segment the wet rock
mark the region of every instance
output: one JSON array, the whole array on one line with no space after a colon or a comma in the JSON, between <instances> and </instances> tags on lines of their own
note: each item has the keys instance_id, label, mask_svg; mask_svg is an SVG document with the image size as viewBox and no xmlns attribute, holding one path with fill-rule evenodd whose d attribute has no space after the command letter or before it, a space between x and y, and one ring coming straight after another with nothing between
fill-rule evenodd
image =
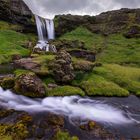
<instances>
[{"instance_id":1,"label":"wet rock","mask_svg":"<svg viewBox=\"0 0 140 140\"><path fill-rule=\"evenodd\" d=\"M55 82L66 83L70 83L74 78L74 73L73 69L72 62L70 54L65 51L66 50L62 50L59 52L58 53L55 59L50 65L49 67L53 74L54 78L57 81Z\"/></svg>"},{"instance_id":2,"label":"wet rock","mask_svg":"<svg viewBox=\"0 0 140 140\"><path fill-rule=\"evenodd\" d=\"M100 125L96 123L93 121L88 121L87 123L80 125L80 129L84 130L82 131L86 131L90 134L88 135L92 135L95 136L95 139L108 140L115 140L115 137L112 135L114 134L112 134L106 130Z\"/></svg>"},{"instance_id":3,"label":"wet rock","mask_svg":"<svg viewBox=\"0 0 140 140\"><path fill-rule=\"evenodd\" d=\"M14 87L15 83L15 78L13 77L5 77L5 79L4 77L0 83L0 86L5 89L10 89Z\"/></svg>"},{"instance_id":4,"label":"wet rock","mask_svg":"<svg viewBox=\"0 0 140 140\"><path fill-rule=\"evenodd\" d=\"M14 88L17 93L30 97L44 97L46 93L46 89L45 86L41 80L34 74L26 73L28 74L23 74L18 77L15 82L15 86Z\"/></svg>"}]
</instances>

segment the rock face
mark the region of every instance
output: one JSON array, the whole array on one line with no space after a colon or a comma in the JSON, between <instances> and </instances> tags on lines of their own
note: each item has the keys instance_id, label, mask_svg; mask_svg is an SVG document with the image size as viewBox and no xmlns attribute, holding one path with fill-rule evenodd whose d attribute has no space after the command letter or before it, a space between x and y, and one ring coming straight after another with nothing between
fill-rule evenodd
<instances>
[{"instance_id":1,"label":"rock face","mask_svg":"<svg viewBox=\"0 0 140 140\"><path fill-rule=\"evenodd\" d=\"M28 28L30 32L32 28L36 29L34 27L34 23L32 22L32 18L33 16L31 12L24 2L21 0L0 0L0 20L2 20L14 23L15 24L20 24L24 26L22 27L26 27L23 30L27 29L26 30L27 32Z\"/></svg>"},{"instance_id":2,"label":"rock face","mask_svg":"<svg viewBox=\"0 0 140 140\"><path fill-rule=\"evenodd\" d=\"M44 84L42 82L36 75L28 73L29 74L23 74L18 77L15 82L15 88L14 88L17 93L30 97L44 97L46 92L46 90Z\"/></svg>"},{"instance_id":3,"label":"rock face","mask_svg":"<svg viewBox=\"0 0 140 140\"><path fill-rule=\"evenodd\" d=\"M136 24L140 24L140 9L120 9L122 10L118 10L106 12L96 16L78 16L68 15L56 16L57 27L56 28L56 35L59 36L60 36L65 33L71 31L81 25L85 27L94 33L109 34L120 32L121 32L126 29L131 25Z\"/></svg>"},{"instance_id":4,"label":"rock face","mask_svg":"<svg viewBox=\"0 0 140 140\"><path fill-rule=\"evenodd\" d=\"M54 78L57 82L63 83L67 83L71 82L74 78L74 73L73 69L72 62L70 54L65 51L66 50L61 50L57 55L54 61L54 63L53 61L50 65L50 70L53 72Z\"/></svg>"}]
</instances>

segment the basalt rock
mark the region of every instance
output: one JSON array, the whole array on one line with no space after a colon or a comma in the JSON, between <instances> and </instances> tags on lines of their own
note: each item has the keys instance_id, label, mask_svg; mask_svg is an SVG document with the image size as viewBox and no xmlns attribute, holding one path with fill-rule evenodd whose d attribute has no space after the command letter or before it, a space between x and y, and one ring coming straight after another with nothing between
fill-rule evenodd
<instances>
[{"instance_id":1,"label":"basalt rock","mask_svg":"<svg viewBox=\"0 0 140 140\"><path fill-rule=\"evenodd\" d=\"M30 97L44 97L46 92L46 90L45 86L41 80L34 74L26 73L28 74L23 74L18 77L15 82L15 86L14 88L17 93Z\"/></svg>"},{"instance_id":2,"label":"basalt rock","mask_svg":"<svg viewBox=\"0 0 140 140\"><path fill-rule=\"evenodd\" d=\"M54 78L57 82L63 83L67 83L71 82L74 78L74 73L73 69L72 62L70 54L65 51L66 50L61 50L57 55L55 59L50 65L50 67L49 65L51 71L52 71Z\"/></svg>"}]
</instances>

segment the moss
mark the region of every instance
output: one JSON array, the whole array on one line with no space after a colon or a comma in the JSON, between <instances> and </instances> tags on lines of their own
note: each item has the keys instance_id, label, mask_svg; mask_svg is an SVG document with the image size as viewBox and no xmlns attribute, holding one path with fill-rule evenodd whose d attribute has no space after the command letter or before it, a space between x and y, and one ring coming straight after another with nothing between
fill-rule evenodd
<instances>
[{"instance_id":1,"label":"moss","mask_svg":"<svg viewBox=\"0 0 140 140\"><path fill-rule=\"evenodd\" d=\"M22 26L9 23L8 23L4 21L0 21L0 30L11 30L18 31L22 30Z\"/></svg>"},{"instance_id":2,"label":"moss","mask_svg":"<svg viewBox=\"0 0 140 140\"><path fill-rule=\"evenodd\" d=\"M79 138L75 136L73 136L71 137L68 132L64 132L60 130L59 130L55 136L54 136L53 140L79 140Z\"/></svg>"},{"instance_id":3,"label":"moss","mask_svg":"<svg viewBox=\"0 0 140 140\"><path fill-rule=\"evenodd\" d=\"M26 138L28 138L26 137L30 134L29 133L27 129L27 126L25 125L21 122L17 122L16 124L0 124L0 133L1 137L10 138L16 140L20 140L18 139L22 140Z\"/></svg>"},{"instance_id":4,"label":"moss","mask_svg":"<svg viewBox=\"0 0 140 140\"><path fill-rule=\"evenodd\" d=\"M86 91L87 95L92 96L128 96L129 94L130 93L126 90L122 88L116 84L103 78L103 77L93 74L91 74L87 80L86 82L86 80L81 82L80 86Z\"/></svg>"},{"instance_id":5,"label":"moss","mask_svg":"<svg viewBox=\"0 0 140 140\"><path fill-rule=\"evenodd\" d=\"M138 94L137 94L140 90L140 70L139 68L135 68L122 66L115 64L105 64L107 65L103 65L103 67L99 67L94 70L94 74L95 73L117 84L121 87L129 91L131 92L129 93L136 93L134 94L140 95Z\"/></svg>"},{"instance_id":6,"label":"moss","mask_svg":"<svg viewBox=\"0 0 140 140\"><path fill-rule=\"evenodd\" d=\"M1 83L1 87L5 89L9 89L13 88L15 83L15 79L12 77L6 77L8 78L4 78Z\"/></svg>"},{"instance_id":7,"label":"moss","mask_svg":"<svg viewBox=\"0 0 140 140\"><path fill-rule=\"evenodd\" d=\"M16 69L14 72L14 73L16 76L17 77L18 77L23 74L29 73L34 75L34 73L28 70L22 69Z\"/></svg>"},{"instance_id":8,"label":"moss","mask_svg":"<svg viewBox=\"0 0 140 140\"><path fill-rule=\"evenodd\" d=\"M66 96L77 95L84 96L85 94L81 89L77 87L67 86L61 86L57 87L51 90L48 90L48 96Z\"/></svg>"},{"instance_id":9,"label":"moss","mask_svg":"<svg viewBox=\"0 0 140 140\"><path fill-rule=\"evenodd\" d=\"M84 60L75 58L72 59L73 63L73 66L75 70L89 72L87 71L92 71L93 67L94 67L94 63L93 63L89 61Z\"/></svg>"}]
</instances>

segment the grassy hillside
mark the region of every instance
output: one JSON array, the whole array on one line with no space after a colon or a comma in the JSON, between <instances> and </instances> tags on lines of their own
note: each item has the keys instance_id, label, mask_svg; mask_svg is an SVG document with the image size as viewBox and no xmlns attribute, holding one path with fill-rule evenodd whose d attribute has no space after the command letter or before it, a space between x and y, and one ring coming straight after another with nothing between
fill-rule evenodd
<instances>
[{"instance_id":1,"label":"grassy hillside","mask_svg":"<svg viewBox=\"0 0 140 140\"><path fill-rule=\"evenodd\" d=\"M60 96L68 95L72 95L76 94L84 96L84 95L95 96L127 96L132 93L136 95L140 96L140 38L136 38L128 39L123 36L123 34L111 34L108 36L106 36L99 34L92 33L84 27L80 26L74 30L65 34L58 39L74 40L78 40L85 43L85 48L90 51L97 51L97 59L96 61L101 63L102 65L94 68L88 72L84 72L81 70L76 71L76 77L71 85L61 85L57 88L48 91L48 96L55 96L62 95ZM23 34L15 31L20 27L3 22L0 22L0 64L7 63L11 61L11 56L17 54L24 56L28 56L30 52L29 48L25 48L30 40L33 41L37 38L33 35ZM46 55L34 56L33 61L39 64L41 64L41 68L44 73L48 72L48 76L42 78L44 84L55 83L55 80L51 77L49 73L48 66L49 62L54 59L55 55L50 55ZM92 62L87 61L80 59L72 58L74 64L76 62L73 60L79 60L77 64L81 68L89 66L87 65L92 65Z\"/></svg>"},{"instance_id":2,"label":"grassy hillside","mask_svg":"<svg viewBox=\"0 0 140 140\"><path fill-rule=\"evenodd\" d=\"M2 21L0 21L0 64L10 62L11 60L11 56L14 55L28 56L30 51L29 50L29 49L23 47L24 45L25 47L26 43L27 45L29 40L34 40L35 38L35 36L31 35L27 35L14 31L16 30L20 27L16 25L12 25Z\"/></svg>"},{"instance_id":3,"label":"grassy hillside","mask_svg":"<svg viewBox=\"0 0 140 140\"><path fill-rule=\"evenodd\" d=\"M75 40L79 40L85 42L86 48L90 50L94 50L99 53L97 53L97 60L104 63L113 63L122 64L133 65L139 67L140 65L140 38L136 38L128 39L123 36L123 34L112 34L108 36L103 36L99 34L95 34L90 32L90 31L83 27L78 27L78 28L74 30L69 33L64 34L60 39Z\"/></svg>"}]
</instances>

